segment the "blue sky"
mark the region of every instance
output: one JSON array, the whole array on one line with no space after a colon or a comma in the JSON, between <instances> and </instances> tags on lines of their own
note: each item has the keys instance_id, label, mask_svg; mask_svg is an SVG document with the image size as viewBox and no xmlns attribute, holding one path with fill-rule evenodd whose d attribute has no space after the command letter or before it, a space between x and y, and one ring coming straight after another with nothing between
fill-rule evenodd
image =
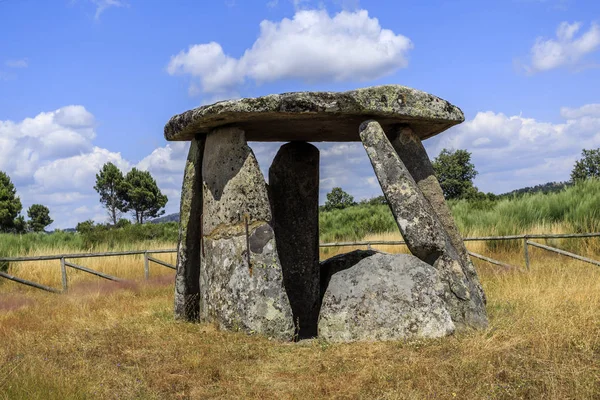
<instances>
[{"instance_id":1,"label":"blue sky","mask_svg":"<svg viewBox=\"0 0 600 400\"><path fill-rule=\"evenodd\" d=\"M222 99L303 90L347 90L379 84L400 84L430 92L450 101L464 110L466 122L424 143L433 159L443 147L469 149L479 174L475 182L481 190L499 193L544 182L567 180L573 164L584 148L600 148L600 2L579 0L401 1L392 2L357 0L170 1L146 0L0 0L0 169L11 175L25 208L34 203L47 204L55 221L51 228L67 228L91 217L100 223L108 219L93 189L95 172L108 160L127 170L134 167L150 170L169 199L167 212L177 212L187 143L167 143L163 137L163 126L172 115ZM321 144L321 196L338 185L359 199L381 194L365 153L360 144ZM278 145L251 143L263 170L267 170Z\"/></svg>"}]
</instances>

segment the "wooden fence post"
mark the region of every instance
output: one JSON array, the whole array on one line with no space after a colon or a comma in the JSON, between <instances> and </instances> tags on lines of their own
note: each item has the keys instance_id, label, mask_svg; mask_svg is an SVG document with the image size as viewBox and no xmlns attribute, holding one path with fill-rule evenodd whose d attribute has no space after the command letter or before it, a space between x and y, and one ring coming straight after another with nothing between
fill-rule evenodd
<instances>
[{"instance_id":1,"label":"wooden fence post","mask_svg":"<svg viewBox=\"0 0 600 400\"><path fill-rule=\"evenodd\" d=\"M68 289L67 284L67 274L65 262L65 258L63 256L60 260L61 268L62 282L62 286L63 292L67 292Z\"/></svg>"},{"instance_id":2,"label":"wooden fence post","mask_svg":"<svg viewBox=\"0 0 600 400\"><path fill-rule=\"evenodd\" d=\"M526 268L529 272L530 268L530 262L528 250L528 242L527 244L528 237L529 236L525 235L523 240L524 252L524 256Z\"/></svg>"},{"instance_id":3,"label":"wooden fence post","mask_svg":"<svg viewBox=\"0 0 600 400\"><path fill-rule=\"evenodd\" d=\"M145 280L148 280L149 278L149 266L148 251L144 252L144 270Z\"/></svg>"}]
</instances>

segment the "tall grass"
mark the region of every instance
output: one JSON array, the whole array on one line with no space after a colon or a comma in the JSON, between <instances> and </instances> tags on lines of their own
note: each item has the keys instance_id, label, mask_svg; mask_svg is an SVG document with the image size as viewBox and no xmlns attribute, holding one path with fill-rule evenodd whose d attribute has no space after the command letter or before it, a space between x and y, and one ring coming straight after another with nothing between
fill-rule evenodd
<instances>
[{"instance_id":1,"label":"tall grass","mask_svg":"<svg viewBox=\"0 0 600 400\"><path fill-rule=\"evenodd\" d=\"M6 257L13 256L21 256L37 249L60 249L85 250L84 241L82 235L66 232L56 232L51 234L39 233L15 234L0 234L0 256Z\"/></svg>"},{"instance_id":2,"label":"tall grass","mask_svg":"<svg viewBox=\"0 0 600 400\"><path fill-rule=\"evenodd\" d=\"M369 234L379 233L397 230L397 226L391 213L387 205L358 205L344 209L328 211L320 213L319 218L320 240L323 242L332 242L342 240L358 240Z\"/></svg>"},{"instance_id":3,"label":"tall grass","mask_svg":"<svg viewBox=\"0 0 600 400\"><path fill-rule=\"evenodd\" d=\"M535 226L560 224L571 232L595 232L600 231L600 180L590 180L567 188L559 192L546 194L539 193L504 199L494 202L473 203L465 200L450 202L450 206L458 226L464 236L468 236L475 231L485 231L492 235L506 235L528 233Z\"/></svg>"},{"instance_id":4,"label":"tall grass","mask_svg":"<svg viewBox=\"0 0 600 400\"><path fill-rule=\"evenodd\" d=\"M176 243L178 234L178 224L171 222L159 224L146 224L140 225L136 224L120 228L111 228L100 225L85 233L57 231L50 234L44 233L8 234L0 234L0 257L17 256L27 254L33 251L39 253L41 249L56 252L60 251L73 252L88 252L101 249L101 251L130 249L149 249L148 244L154 242L169 243Z\"/></svg>"},{"instance_id":5,"label":"tall grass","mask_svg":"<svg viewBox=\"0 0 600 400\"><path fill-rule=\"evenodd\" d=\"M462 236L498 236L531 233L563 233L600 232L600 180L590 180L555 193L536 193L494 201L450 201L449 205ZM365 237L390 232L397 233L398 229L388 205L372 205L368 206L357 206L346 209L320 213L320 234L322 243L347 240L359 240ZM594 240L562 240L569 249L577 250L582 246L589 246ZM488 249L505 248L515 248L521 245L517 242L488 242Z\"/></svg>"}]
</instances>

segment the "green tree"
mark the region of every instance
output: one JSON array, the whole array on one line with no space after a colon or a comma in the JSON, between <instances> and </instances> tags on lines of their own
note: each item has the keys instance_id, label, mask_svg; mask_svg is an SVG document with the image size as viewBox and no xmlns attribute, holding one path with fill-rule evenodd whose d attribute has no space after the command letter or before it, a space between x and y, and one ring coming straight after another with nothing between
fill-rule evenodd
<instances>
[{"instance_id":1,"label":"green tree","mask_svg":"<svg viewBox=\"0 0 600 400\"><path fill-rule=\"evenodd\" d=\"M339 187L334 187L331 192L326 195L327 199L324 206L325 210L328 211L335 209L343 209L355 205L354 199L351 195L344 191Z\"/></svg>"},{"instance_id":2,"label":"green tree","mask_svg":"<svg viewBox=\"0 0 600 400\"><path fill-rule=\"evenodd\" d=\"M124 228L131 225L131 221L127 219L123 218L122 218L117 222L116 227L119 228Z\"/></svg>"},{"instance_id":3,"label":"green tree","mask_svg":"<svg viewBox=\"0 0 600 400\"><path fill-rule=\"evenodd\" d=\"M360 205L388 205L387 200L384 195L380 195L380 196L373 197L368 199L364 199L359 202Z\"/></svg>"},{"instance_id":4,"label":"green tree","mask_svg":"<svg viewBox=\"0 0 600 400\"><path fill-rule=\"evenodd\" d=\"M143 171L133 168L125 177L125 186L124 199L126 203L126 208L131 211L137 223L141 224L149 218L155 218L165 213L163 209L169 199L159 189L155 180L148 171Z\"/></svg>"},{"instance_id":5,"label":"green tree","mask_svg":"<svg viewBox=\"0 0 600 400\"><path fill-rule=\"evenodd\" d=\"M460 150L451 151L444 148L432 163L436 176L439 181L446 199L470 199L480 197L478 190L473 184L473 180L478 174L473 163L471 163L471 153L465 150Z\"/></svg>"},{"instance_id":6,"label":"green tree","mask_svg":"<svg viewBox=\"0 0 600 400\"><path fill-rule=\"evenodd\" d=\"M16 233L25 233L27 229L27 223L22 215L20 215L15 218L14 223L13 231Z\"/></svg>"},{"instance_id":7,"label":"green tree","mask_svg":"<svg viewBox=\"0 0 600 400\"><path fill-rule=\"evenodd\" d=\"M27 214L29 218L29 220L27 224L29 228L35 232L40 232L44 231L45 227L51 224L53 221L50 217L49 213L49 209L45 206L40 204L34 204L28 208Z\"/></svg>"},{"instance_id":8,"label":"green tree","mask_svg":"<svg viewBox=\"0 0 600 400\"><path fill-rule=\"evenodd\" d=\"M93 220L90 219L82 222L79 222L76 226L76 231L81 234L85 234L91 232L94 228L95 224Z\"/></svg>"},{"instance_id":9,"label":"green tree","mask_svg":"<svg viewBox=\"0 0 600 400\"><path fill-rule=\"evenodd\" d=\"M571 173L571 180L574 182L582 181L591 178L600 179L600 148L596 149L588 150L584 149L582 152L582 158L576 162L574 167Z\"/></svg>"},{"instance_id":10,"label":"green tree","mask_svg":"<svg viewBox=\"0 0 600 400\"><path fill-rule=\"evenodd\" d=\"M96 184L94 188L100 195L100 201L106 209L113 225L116 225L122 213L128 211L127 204L125 197L126 186L124 180L123 174L117 166L110 162L104 164L100 172L96 176Z\"/></svg>"},{"instance_id":11,"label":"green tree","mask_svg":"<svg viewBox=\"0 0 600 400\"><path fill-rule=\"evenodd\" d=\"M9 176L0 170L0 232L11 232L15 230L15 226L20 222L16 220L22 209L22 205L20 199L16 194L16 190Z\"/></svg>"}]
</instances>

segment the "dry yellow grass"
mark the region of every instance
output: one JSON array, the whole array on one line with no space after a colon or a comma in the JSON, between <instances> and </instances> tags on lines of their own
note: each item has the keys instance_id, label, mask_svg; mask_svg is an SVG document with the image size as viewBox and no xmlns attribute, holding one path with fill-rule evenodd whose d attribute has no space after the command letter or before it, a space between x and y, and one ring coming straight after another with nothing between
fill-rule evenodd
<instances>
[{"instance_id":1,"label":"dry yellow grass","mask_svg":"<svg viewBox=\"0 0 600 400\"><path fill-rule=\"evenodd\" d=\"M80 282L68 295L54 295L32 290L0 295L0 399L210 399L301 399L324 398L351 399L512 399L516 398L579 399L600 398L600 269L536 249L531 249L532 268L530 272L501 270L477 261L477 266L487 295L490 326L487 330L456 335L443 339L408 342L359 343L332 345L316 339L295 344L270 341L262 337L220 331L209 325L177 322L172 319L172 271L151 281L117 285L110 283L92 286ZM480 247L480 252L513 264L522 265L522 254L518 251L493 254ZM143 276L141 260L131 266L139 277Z\"/></svg>"},{"instance_id":2,"label":"dry yellow grass","mask_svg":"<svg viewBox=\"0 0 600 400\"><path fill-rule=\"evenodd\" d=\"M131 280L139 279L144 277L144 262L143 255L127 255L96 258L86 258L78 259L70 258L66 261L121 278ZM60 260L49 260L45 261L32 261L11 263L7 272L17 277L60 289L62 285ZM101 247L95 248L94 252L110 252L147 249L155 250L176 248L176 244L163 242L147 241L142 248L138 247L127 246L117 249L110 249ZM101 279L82 271L67 267L68 285L76 285L83 282L96 283L102 283ZM47 255L82 253L67 247L52 247L48 248L37 248L19 256L28 257ZM0 292L27 291L35 290L13 282L2 280L0 286ZM167 268L151 262L149 268L151 277L160 276L173 273ZM176 258L175 252L165 254L152 254L153 257L167 262L174 265Z\"/></svg>"}]
</instances>

